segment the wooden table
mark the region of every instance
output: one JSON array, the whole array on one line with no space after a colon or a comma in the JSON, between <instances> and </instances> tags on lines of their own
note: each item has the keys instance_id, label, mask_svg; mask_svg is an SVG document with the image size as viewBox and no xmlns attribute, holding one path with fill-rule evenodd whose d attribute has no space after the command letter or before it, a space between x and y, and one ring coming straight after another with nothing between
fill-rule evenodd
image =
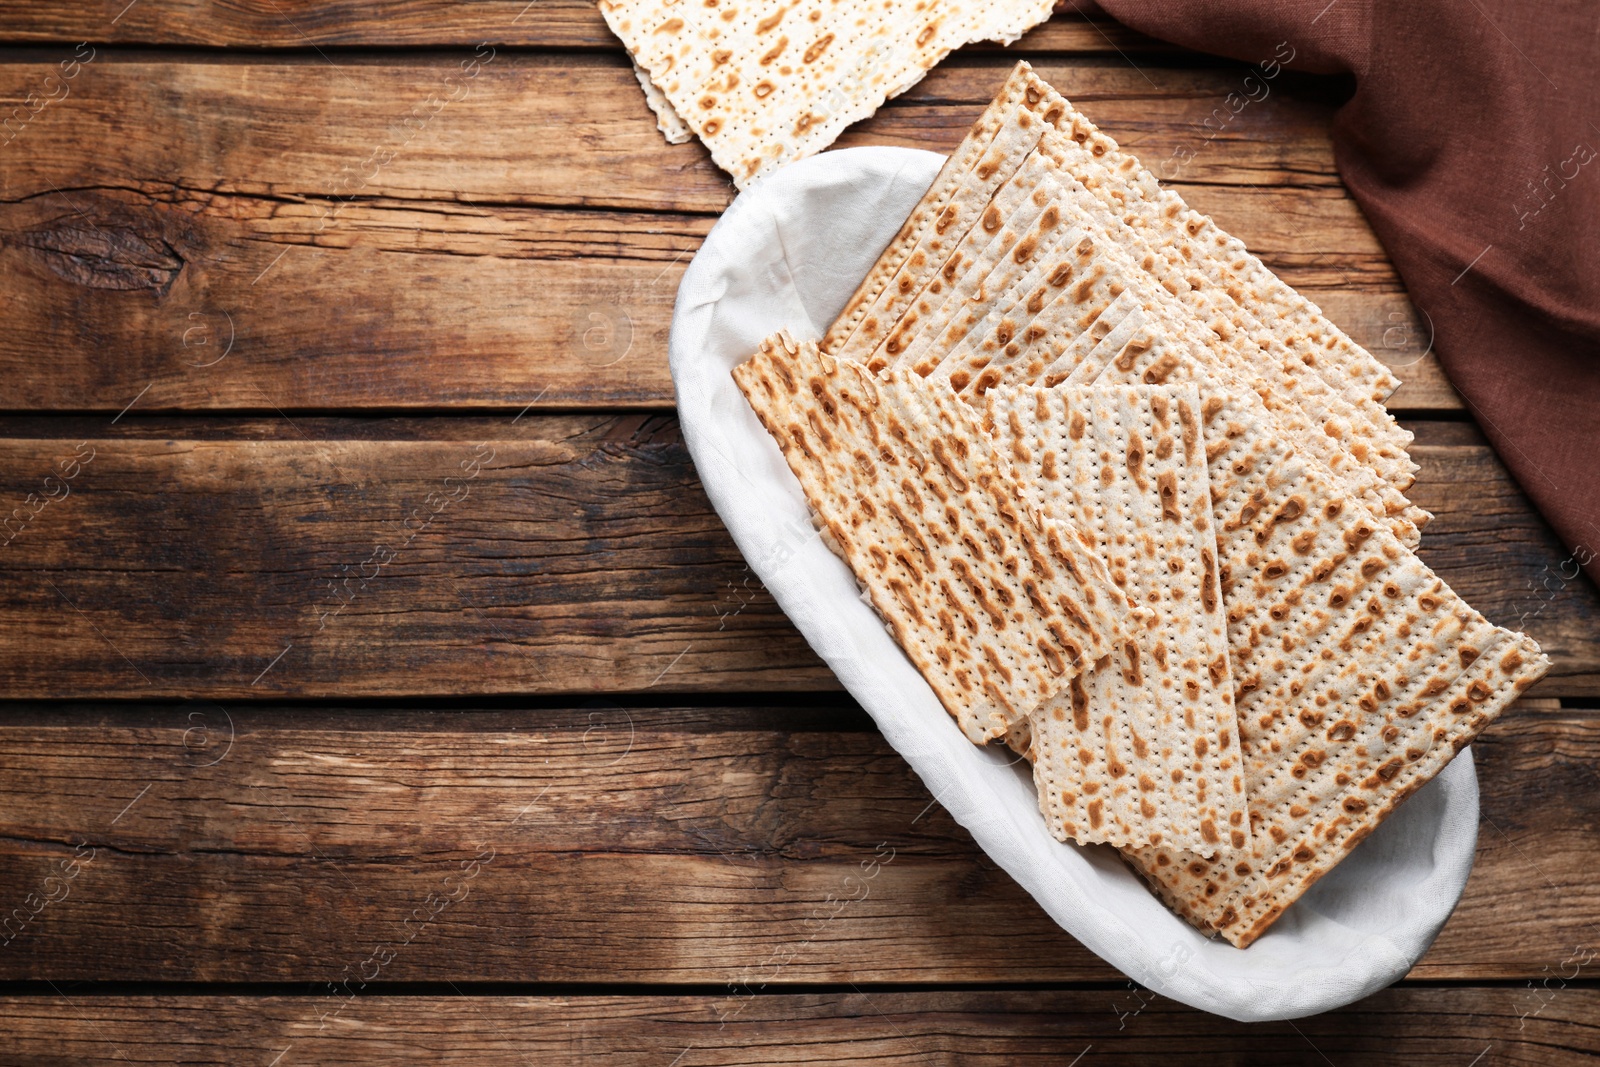
<instances>
[{"instance_id":1,"label":"wooden table","mask_svg":"<svg viewBox=\"0 0 1600 1067\"><path fill-rule=\"evenodd\" d=\"M970 48L840 141L950 148L1021 53L1102 124L1175 182L1405 377L1393 401L1417 436L1418 502L1435 512L1423 558L1496 622L1524 626L1554 655L1556 671L1474 745L1484 798L1478 863L1460 907L1408 980L1338 1014L1249 1027L1186 1010L1135 986L1062 933L953 823L807 648L745 566L699 487L674 419L665 348L678 278L733 193L699 145L665 145L620 51L589 2L110 1L9 7L0 16L0 278L0 497L7 512L0 611L1 1062L566 1064L588 1058L658 1066L777 1062L1568 1063L1596 1053L1600 798L1600 598L1511 482L1428 355L1430 330L1335 174L1327 129L1342 87L1287 77L1247 86L1247 71L1062 14L1009 50Z\"/></svg>"}]
</instances>

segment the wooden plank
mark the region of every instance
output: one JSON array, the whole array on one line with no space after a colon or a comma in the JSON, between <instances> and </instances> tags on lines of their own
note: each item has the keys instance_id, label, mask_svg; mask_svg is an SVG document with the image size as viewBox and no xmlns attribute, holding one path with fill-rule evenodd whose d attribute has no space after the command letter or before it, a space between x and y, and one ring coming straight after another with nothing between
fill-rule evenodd
<instances>
[{"instance_id":1,"label":"wooden plank","mask_svg":"<svg viewBox=\"0 0 1600 1067\"><path fill-rule=\"evenodd\" d=\"M0 494L11 540L0 554L0 686L13 697L140 696L317 697L539 692L554 693L808 690L837 685L748 570L698 485L675 421L666 416L600 415L364 421L277 416L263 420L24 419L0 421ZM1485 446L1425 437L1415 453L1423 468L1413 498L1436 514L1421 555L1463 596L1497 621L1525 626L1553 656L1556 668L1537 695L1600 694L1600 599Z\"/></svg>"},{"instance_id":2,"label":"wooden plank","mask_svg":"<svg viewBox=\"0 0 1600 1067\"><path fill-rule=\"evenodd\" d=\"M6 9L0 16L0 43L78 42L284 49L369 47L472 46L485 41L501 46L621 50L592 0L488 0L445 6L410 0L380 0L365 3L336 0L297 3L288 8L272 4L219 7L204 0L143 0L119 12L120 5L78 5L68 8ZM1074 14L1070 2L1050 20L1011 46L1010 52L1104 54L1120 50L1167 54L1176 50L1103 17L1091 20ZM996 48L979 44L970 50Z\"/></svg>"},{"instance_id":3,"label":"wooden plank","mask_svg":"<svg viewBox=\"0 0 1600 1067\"><path fill-rule=\"evenodd\" d=\"M738 998L707 996L385 996L354 999L335 1017L340 1002L293 996L45 996L0 998L13 1064L24 1067L80 1062L301 1065L418 1062L504 1067L603 1061L625 1067L849 1063L863 1067L917 1063L1187 1064L1394 1063L1456 1067L1470 1063L1563 1065L1593 1062L1600 993L1592 989L1563 990L1540 1015L1523 1018L1522 990L1492 987L1425 988L1397 986L1336 1012L1292 1022L1242 1024L1193 1011L1144 992L1124 988L1045 991L847 991Z\"/></svg>"},{"instance_id":4,"label":"wooden plank","mask_svg":"<svg viewBox=\"0 0 1600 1067\"><path fill-rule=\"evenodd\" d=\"M1061 930L973 844L863 715L818 707L657 710L606 705L535 711L426 712L345 708L289 709L193 702L146 708L11 707L0 730L0 900L11 901L0 980L335 981L364 972L367 981L737 983L783 959L771 985L840 982L1049 982L1120 979ZM1515 708L1474 746L1484 793L1479 855L1466 898L1414 975L1439 980L1572 978L1572 956L1592 944L1600 843L1590 831L1600 811L1592 770L1600 756L1600 713Z\"/></svg>"},{"instance_id":5,"label":"wooden plank","mask_svg":"<svg viewBox=\"0 0 1600 1067\"><path fill-rule=\"evenodd\" d=\"M0 678L17 683L9 695L298 695L809 688L836 685L768 596L756 593L736 549L699 488L675 422L665 416L594 416L427 421L408 430L290 418L227 426L216 439L190 423L164 424L112 442L99 433L79 449L74 424L39 420L47 439L0 441L1 499L20 505L0 567L8 581L0 616Z\"/></svg>"},{"instance_id":6,"label":"wooden plank","mask_svg":"<svg viewBox=\"0 0 1600 1067\"><path fill-rule=\"evenodd\" d=\"M1600 756L1600 713L1527 709L1519 704L1472 746L1480 787L1480 825L1476 866L1463 899L1436 942L1411 973L1412 978L1443 979L1475 974L1524 977L1540 984L1541 990L1556 991L1581 976L1592 979L1593 962L1600 954L1600 937L1589 917L1596 913L1590 904L1577 904L1591 892L1579 885L1578 871L1597 862L1583 855L1600 844L1592 830L1600 813L1600 791L1595 790L1595 759ZM1530 942L1518 948L1501 925L1506 919L1529 932ZM1570 800L1549 795L1546 788L1560 781L1558 788L1575 794ZM1525 962L1507 967L1513 957ZM1529 810L1531 801L1545 810Z\"/></svg>"},{"instance_id":7,"label":"wooden plank","mask_svg":"<svg viewBox=\"0 0 1600 1067\"><path fill-rule=\"evenodd\" d=\"M16 294L0 350L8 410L158 410L291 411L366 408L666 407L672 400L665 355L673 298L686 265L733 192L699 146L664 144L628 70L612 56L553 57L488 52L467 79L455 61L436 57L244 58L187 62L107 53L80 65L69 94L14 131L0 175L0 268ZM1212 135L1201 125L1238 76L1225 69L1131 69L1121 60L1041 64L1042 71L1156 166L1186 151L1177 181L1198 208L1210 212L1412 381L1394 402L1407 410L1456 410L1380 246L1336 179L1327 137L1330 103L1308 92L1277 92ZM946 150L957 143L1003 73L999 59L948 65L841 140L844 145L887 143ZM0 101L20 101L57 67L29 62L0 64Z\"/></svg>"},{"instance_id":8,"label":"wooden plank","mask_svg":"<svg viewBox=\"0 0 1600 1067\"><path fill-rule=\"evenodd\" d=\"M205 195L325 199L401 197L411 199L720 213L732 199L734 188L698 144L666 145L623 57L502 53L488 48L441 56L345 56L335 65L315 55L184 57L108 52L87 57L60 100L7 129L7 166L0 193L8 200L99 186L162 189ZM1219 68L1132 68L1119 58L1040 63L1037 70L1136 151L1152 157L1179 143L1196 152L1176 173L1175 181L1334 193L1339 189L1326 127L1332 111L1324 99L1282 93L1236 117L1223 135L1208 139L1201 122L1234 87L1238 72ZM1009 69L1004 56L942 65L872 119L851 128L840 144L887 143L948 150L958 143ZM59 70L55 54L0 65L0 103L16 105ZM142 89L151 106L131 111L122 106L133 89ZM203 108L210 119L197 128L191 116Z\"/></svg>"}]
</instances>

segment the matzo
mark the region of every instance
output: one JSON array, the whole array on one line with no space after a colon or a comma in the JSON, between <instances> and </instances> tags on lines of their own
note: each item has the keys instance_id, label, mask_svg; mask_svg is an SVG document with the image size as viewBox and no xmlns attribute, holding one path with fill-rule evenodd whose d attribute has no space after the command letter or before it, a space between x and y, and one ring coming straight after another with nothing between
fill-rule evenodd
<instances>
[{"instance_id":1,"label":"matzo","mask_svg":"<svg viewBox=\"0 0 1600 1067\"><path fill-rule=\"evenodd\" d=\"M1293 423L1301 445L1316 452L1339 476L1360 479L1375 514L1391 519L1409 544L1429 517L1402 496L1416 469L1404 449L1411 437L1378 405L1338 374L1326 361L1308 370L1304 331L1283 331L1256 318L1234 270L1188 232L1195 224L1190 211L1181 225L1168 217L1175 201L1108 138L1091 127L1053 90L1019 63L1001 98L1011 103L1018 98L1017 79L1022 82L1020 115L1035 116L1047 126L1032 156L1018 167L1018 174L1034 174L1044 165L1057 168L1078 222L1092 217L1113 243L1128 247L1138 265L1187 306L1213 336L1219 354L1230 362L1234 375L1269 387L1269 407ZM864 287L877 293L868 339L879 345L899 325L902 336L914 328L920 338L918 354L931 345L926 327L918 322L936 306L945 308L934 321L946 321L953 306L937 273L965 271L966 263L935 262L926 256L915 264L908 260L896 268L899 287L922 295L906 298L887 288L880 276ZM1014 375L1005 372L1014 360L1012 342L1004 342L987 384ZM883 363L864 354L872 349L859 342L829 346L875 366ZM985 291L984 314L1007 300L991 287ZM932 218L942 209L927 199L918 212ZM991 118L980 124L980 142L999 121ZM999 332L1018 328L1002 316L992 326ZM1347 468L1345 458L1372 471L1372 478ZM964 362L974 365L980 353L962 351ZM861 312L854 300L841 322ZM969 157L982 147L962 148L956 156ZM1031 331L1038 336L1050 328L1043 322ZM874 276L888 272L888 255ZM961 368L976 381L984 374ZM914 302L916 310L895 318ZM836 326L829 336L850 330ZM942 295L930 299L923 289Z\"/></svg>"},{"instance_id":2,"label":"matzo","mask_svg":"<svg viewBox=\"0 0 1600 1067\"><path fill-rule=\"evenodd\" d=\"M1393 377L1214 224L1198 216L1021 64L827 335L827 344L877 368L898 360L981 407L1002 402L1018 384L1036 383L1062 391L1143 385L1195 388L1203 412L1230 680L1247 810L1242 851L1211 858L1173 840L1125 852L1168 903L1198 925L1245 946L1549 666L1535 644L1476 615L1409 551L1427 515L1403 497L1415 469L1405 450L1410 438L1380 405ZM1061 796L1063 738L1082 737L1068 684L996 736L1035 761L1046 813L1063 836L1087 819L1077 796ZM1062 238L1023 265L1004 259L1049 207L1059 207ZM1080 707L1125 707L1086 726L1108 731L1143 713L1138 700L1089 699L1098 670L1079 675ZM1131 840L1145 811L1102 811L1103 840ZM1054 197L1017 214L1020 190ZM1109 767L1114 741L1082 749Z\"/></svg>"},{"instance_id":3,"label":"matzo","mask_svg":"<svg viewBox=\"0 0 1600 1067\"><path fill-rule=\"evenodd\" d=\"M1143 266L1155 257L1136 243L1131 251L1116 242L1115 221L1086 204L1082 187L1068 176L1061 184L1069 192L1059 203L1065 217L1094 230L1096 258L1089 275L1098 271L1106 286L1097 302L1132 296L1155 328L1161 328L1177 346L1169 358L1199 362L1237 394L1247 390L1258 394L1271 413L1277 430L1320 461L1358 493L1372 512L1391 526L1407 545L1415 545L1420 535L1403 496L1307 416L1292 397L1260 376L1262 365L1250 359L1243 339L1219 336L1215 327L1203 323ZM1088 279L1076 287L1079 291L1095 289ZM1076 382L1087 380L1080 373Z\"/></svg>"},{"instance_id":4,"label":"matzo","mask_svg":"<svg viewBox=\"0 0 1600 1067\"><path fill-rule=\"evenodd\" d=\"M683 144L693 139L694 133L676 112L661 90L651 81L647 72L635 62L632 66L636 78L645 94L647 104L656 116L658 128L669 144Z\"/></svg>"},{"instance_id":5,"label":"matzo","mask_svg":"<svg viewBox=\"0 0 1600 1067\"><path fill-rule=\"evenodd\" d=\"M1274 435L1258 412L1220 398L1210 399L1206 427L1222 581L1252 830L1249 855L1214 862L1161 847L1128 854L1179 914L1244 948L1365 836L1388 812L1433 775L1550 665L1530 638L1494 626L1471 609L1319 469Z\"/></svg>"},{"instance_id":6,"label":"matzo","mask_svg":"<svg viewBox=\"0 0 1600 1067\"><path fill-rule=\"evenodd\" d=\"M1254 385L1299 445L1318 455L1336 473L1361 489L1375 514L1393 521L1409 544L1416 544L1416 532L1428 516L1409 504L1398 485L1409 485L1414 466L1403 452L1389 459L1357 430L1360 418L1342 394L1334 393L1312 372L1291 373L1289 360L1272 355L1273 339L1259 330L1252 336L1249 315L1226 299L1168 249L1152 247L1076 178L1063 174L1063 212L1086 225L1097 223L1110 246L1127 260L1119 277L1126 282L1135 271L1157 284L1145 287L1167 307L1169 317L1193 320L1205 333L1188 332L1191 340L1213 352L1235 378ZM1086 156L1070 138L1052 133L1041 140L1040 152L1069 159L1071 149Z\"/></svg>"},{"instance_id":7,"label":"matzo","mask_svg":"<svg viewBox=\"0 0 1600 1067\"><path fill-rule=\"evenodd\" d=\"M1416 466L1405 450L1411 438L1379 404L1363 397L1361 407L1290 352L1284 341L1299 336L1270 328L1252 311L1238 284L1226 276L1222 281L1201 268L1202 255L1186 227L1165 216L1139 229L1125 221L1136 216L1123 210L1125 200L1113 177L1094 155L1067 135L1053 132L1042 139L1040 149L1075 177L1067 189L1084 210L1098 213L1115 239L1217 335L1223 352L1233 355L1242 371L1262 377L1281 395L1300 407L1309 419L1392 487L1395 500L1413 482Z\"/></svg>"},{"instance_id":8,"label":"matzo","mask_svg":"<svg viewBox=\"0 0 1600 1067\"><path fill-rule=\"evenodd\" d=\"M962 391L980 375L987 375L978 393L1009 379L1015 379L1028 362L1048 347L1051 331L1046 312L1091 257L1094 244L1079 227L1064 230L1064 236L1055 249L1045 251L1004 300L999 298L984 320L967 332L934 369Z\"/></svg>"},{"instance_id":9,"label":"matzo","mask_svg":"<svg viewBox=\"0 0 1600 1067\"><path fill-rule=\"evenodd\" d=\"M1028 72L1018 67L949 158L894 240L888 245L823 338L822 349L832 355L864 362L946 261L952 248L970 231L999 188L1009 180L1049 127L1035 110L1043 98L1029 86Z\"/></svg>"},{"instance_id":10,"label":"matzo","mask_svg":"<svg viewBox=\"0 0 1600 1067\"><path fill-rule=\"evenodd\" d=\"M1238 309L1258 321L1305 373L1290 372L1296 382L1310 387L1312 377L1341 392L1355 410L1359 430L1370 437L1372 447L1404 469L1395 484L1403 492L1415 470L1404 453L1412 438L1384 409L1381 402L1398 384L1388 369L1325 318L1318 309L1271 272L1242 243L1187 206L1176 192L1162 188L1154 176L1037 76L1030 76L1029 87L1042 96L1042 107L1060 118L1054 123L1080 151L1062 163L1131 228L1144 233L1151 248L1169 249L1192 267L1191 284L1228 297Z\"/></svg>"},{"instance_id":11,"label":"matzo","mask_svg":"<svg viewBox=\"0 0 1600 1067\"><path fill-rule=\"evenodd\" d=\"M1051 831L1064 840L1125 846L1153 843L1209 856L1247 847L1249 834L1222 605L1198 392L1194 387L1125 386L1094 389L1005 389L986 392L986 422L1036 508L1067 519L1090 540L1122 591L1149 616L1150 630L1142 645L1128 641L1029 714L1030 747L1041 807Z\"/></svg>"},{"instance_id":12,"label":"matzo","mask_svg":"<svg viewBox=\"0 0 1600 1067\"><path fill-rule=\"evenodd\" d=\"M1016 248L1021 248L1028 230L1043 220L1051 228L1059 227L1060 209L1052 210L1053 184L1045 168L1022 166L997 192L972 229L958 241L949 256L903 313L881 344L861 361L874 371L903 361L911 349L926 346L940 337L952 314L964 308L988 274Z\"/></svg>"},{"instance_id":13,"label":"matzo","mask_svg":"<svg viewBox=\"0 0 1600 1067\"><path fill-rule=\"evenodd\" d=\"M945 388L904 372L877 378L858 364L833 359L780 333L732 374L781 449L817 516L825 540L846 561L898 642L968 737L978 744L1002 736L1031 710L1113 646L1131 615L1128 602L1071 527L1030 513L973 411Z\"/></svg>"},{"instance_id":14,"label":"matzo","mask_svg":"<svg viewBox=\"0 0 1600 1067\"><path fill-rule=\"evenodd\" d=\"M822 0L679 3L674 0L600 0L601 14L680 119L705 143L715 161L742 189L783 164L827 148L845 127L874 113L883 102L911 87L952 50L981 39L1009 43L1050 15L1053 0L944 0L936 5L890 0L868 6Z\"/></svg>"}]
</instances>

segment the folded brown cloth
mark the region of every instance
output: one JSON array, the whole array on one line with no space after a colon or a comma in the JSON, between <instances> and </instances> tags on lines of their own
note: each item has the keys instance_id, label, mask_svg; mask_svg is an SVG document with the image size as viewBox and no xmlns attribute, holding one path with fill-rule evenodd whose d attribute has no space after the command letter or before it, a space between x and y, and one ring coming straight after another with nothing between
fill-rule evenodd
<instances>
[{"instance_id":1,"label":"folded brown cloth","mask_svg":"<svg viewBox=\"0 0 1600 1067\"><path fill-rule=\"evenodd\" d=\"M1501 457L1571 552L1571 561L1600 581L1600 156L1600 6L1582 0L1531 3L1521 0L1100 0L1099 7L1131 28L1174 43L1251 62L1293 57L1288 69L1354 75L1357 91L1336 115L1333 131L1337 167L1395 264L1415 303L1433 323L1435 354Z\"/></svg>"}]
</instances>

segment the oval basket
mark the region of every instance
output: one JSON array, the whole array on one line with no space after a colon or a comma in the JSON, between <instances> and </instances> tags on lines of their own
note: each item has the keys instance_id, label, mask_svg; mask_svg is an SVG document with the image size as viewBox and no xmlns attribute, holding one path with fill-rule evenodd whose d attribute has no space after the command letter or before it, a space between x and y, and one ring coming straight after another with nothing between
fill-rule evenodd
<instances>
[{"instance_id":1,"label":"oval basket","mask_svg":"<svg viewBox=\"0 0 1600 1067\"><path fill-rule=\"evenodd\" d=\"M1344 1006L1401 978L1431 942L1461 896L1473 859L1478 821L1476 777L1468 750L1407 802L1246 951L1207 937L1168 911L1110 848L1058 843L1039 815L1031 773L1006 750L971 745L865 602L846 566L814 534L799 483L729 375L768 335L783 327L801 339L819 339L934 178L944 159L934 153L894 148L861 148L831 152L791 165L739 197L714 228L681 281L671 334L670 361L683 433L706 491L751 567L788 616L941 803L1064 930L1136 982L1184 1004L1246 1022L1295 1018Z\"/></svg>"}]
</instances>

